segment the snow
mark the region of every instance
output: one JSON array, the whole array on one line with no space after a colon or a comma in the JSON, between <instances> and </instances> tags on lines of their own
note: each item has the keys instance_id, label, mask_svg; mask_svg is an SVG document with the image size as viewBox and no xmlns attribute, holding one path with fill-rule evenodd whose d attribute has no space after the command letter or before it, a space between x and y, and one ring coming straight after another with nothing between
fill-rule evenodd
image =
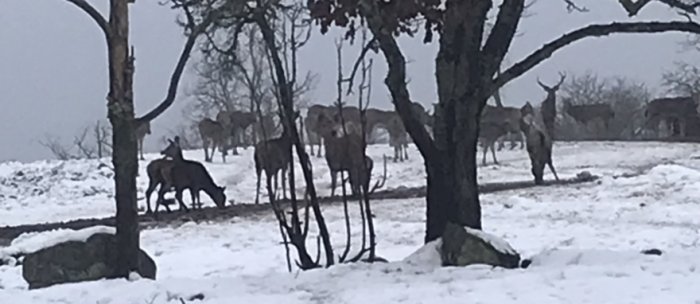
<instances>
[{"instance_id":1,"label":"snow","mask_svg":"<svg viewBox=\"0 0 700 304\"><path fill-rule=\"evenodd\" d=\"M490 244L493 248L502 253L511 254L518 254L507 242L502 239L498 237L483 231L474 229L467 227L463 228L470 234L478 237Z\"/></svg>"},{"instance_id":2,"label":"snow","mask_svg":"<svg viewBox=\"0 0 700 304\"><path fill-rule=\"evenodd\" d=\"M114 227L104 226L94 226L78 230L66 229L57 229L40 233L36 232L28 233L23 234L14 239L8 247L0 248L0 260L11 260L13 256L20 254L29 254L60 243L71 241L78 241L85 242L92 234L103 233L114 234L116 231Z\"/></svg>"},{"instance_id":3,"label":"snow","mask_svg":"<svg viewBox=\"0 0 700 304\"><path fill-rule=\"evenodd\" d=\"M424 198L373 201L379 254L391 263L337 265L330 268L288 273L278 228L272 213L233 218L220 222L188 223L142 231L142 246L158 264L158 280L109 280L63 285L29 291L21 275L21 267L0 266L0 303L178 303L200 294L204 296L202 303L602 303L697 303L700 299L696 289L700 276L700 160L695 158L698 148L696 144L583 142L579 143L556 143L554 150L554 163L562 177L573 176L584 169L602 177L599 181L579 185L530 188L482 195L483 228L496 238L503 239L532 264L526 269L509 270L478 265L467 267L440 267L439 241L423 245L425 212ZM18 184L10 187L16 198L0 198L0 225L30 223L110 214L113 210L110 194L112 182L98 172L99 161L67 162L46 161L26 164L0 164L0 187L7 187L6 179ZM228 196L239 202L253 202L255 181L249 149L227 163L207 164L218 183L227 186ZM498 153L500 166L488 165L480 168L480 182L522 180L531 179L526 151L517 150ZM388 163L387 188L424 185L423 165L415 148L410 147L410 163ZM324 204L323 209L337 254L344 248L345 230L342 207ZM322 194L328 193L328 174L321 159L314 159L314 175ZM31 248L28 241L56 238L61 231L22 236L10 245ZM19 171L25 172L25 178L51 173L53 168L57 177L48 177L33 183L12 177ZM370 153L377 164L382 154L392 152L386 145L371 146ZM104 194L81 196L88 185L107 190ZM357 220L353 224L354 253L357 249L360 233ZM662 256L644 255L639 252L653 248L663 250ZM81 172L79 182L71 183L72 172ZM140 191L146 186L141 162ZM35 185L45 190L41 195L28 189ZM188 151L188 156L201 159L199 151ZM315 252L315 240L309 240L310 252Z\"/></svg>"}]
</instances>

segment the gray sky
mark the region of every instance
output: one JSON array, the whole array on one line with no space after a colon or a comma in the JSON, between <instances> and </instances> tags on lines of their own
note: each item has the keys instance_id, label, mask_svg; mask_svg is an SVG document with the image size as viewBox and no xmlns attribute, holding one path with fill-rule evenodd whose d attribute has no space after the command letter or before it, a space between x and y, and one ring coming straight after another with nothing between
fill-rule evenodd
<instances>
[{"instance_id":1,"label":"gray sky","mask_svg":"<svg viewBox=\"0 0 700 304\"><path fill-rule=\"evenodd\" d=\"M2 0L4 10L0 15L0 100L3 106L0 116L0 159L25 161L52 157L49 153L37 141L50 133L69 141L79 129L106 117L107 71L104 38L93 21L65 0ZM680 53L676 42L684 38L682 34L622 35L604 38L591 38L569 46L504 89L504 104L521 106L525 101L540 102L545 96L535 81L537 76L550 83L558 80L557 72L579 73L590 70L604 76L623 76L644 82L656 89L662 72L671 67L673 61L697 59L694 53ZM184 41L180 28L174 23L175 13L166 7L159 6L157 0L142 0L131 6L131 42L136 49L135 101L137 115L141 115L160 102L165 95L168 80ZM519 28L523 35L516 40L508 56L508 65L519 60L543 44L575 28L594 22L630 21L615 0L597 0L579 1L590 8L592 12L567 14L560 1L539 0L531 10L534 15L524 20ZM300 67L318 73L320 80L310 100L326 104L335 98L335 51L333 42L339 32L322 35L315 31L310 44L300 54ZM428 109L435 98L434 60L437 44L423 45L420 39L401 39L400 43L409 61L408 71L412 98L423 103ZM183 93L189 85L186 77L175 105L153 123L153 135L146 138L146 150L156 150L159 145L158 139L178 122L183 107L187 101ZM382 57L378 54L373 86L373 105L384 109L391 106L383 81L385 73ZM653 4L634 20L682 18L662 5ZM346 66L348 70L357 52L358 46L346 49ZM107 1L93 1L104 13ZM664 94L659 88L656 94Z\"/></svg>"}]
</instances>

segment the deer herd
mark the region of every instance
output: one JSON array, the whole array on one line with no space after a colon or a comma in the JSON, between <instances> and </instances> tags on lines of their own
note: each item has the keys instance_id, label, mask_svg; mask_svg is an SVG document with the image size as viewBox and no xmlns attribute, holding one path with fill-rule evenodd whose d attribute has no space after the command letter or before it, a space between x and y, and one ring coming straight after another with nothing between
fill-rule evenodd
<instances>
[{"instance_id":1,"label":"deer herd","mask_svg":"<svg viewBox=\"0 0 700 304\"><path fill-rule=\"evenodd\" d=\"M346 171L352 194L357 195L364 186L367 190L374 164L372 159L365 154L366 145L376 128L382 128L388 133L389 144L394 150L393 162L402 162L410 157L407 151L409 137L397 112L370 108L366 109L363 116L357 107L347 106L328 106L315 104L309 107L305 117L301 118L299 112L295 112L292 121L300 124L301 140L310 146L310 156L325 157L331 180L331 196L335 196L338 174ZM259 203L261 176L265 172L268 192L278 188L278 180L281 175L282 195L286 194L285 177L292 162L293 137L280 114L276 125L274 116L241 111L220 111L215 119L203 118L197 126L202 142L206 162L212 162L217 148L224 163L229 149L236 156L238 147L244 147L245 131L252 127L255 169L257 178L255 204ZM495 144L509 134L520 139L521 149L526 147L531 163L531 170L536 185L543 184L545 166L549 167L556 180L559 179L552 161L552 146L555 136L555 122L557 115L557 92L567 76L560 73L560 80L550 87L538 79L537 83L547 94L537 109L529 102L520 108L503 106L499 101L496 106L486 105L483 109L479 127L479 141L483 148L482 164L486 164L487 152L491 150L493 161L497 165ZM197 161L184 159L179 138L168 139L168 146L161 152L162 158L151 161L146 168L149 184L146 193L147 213L151 213L150 195L160 185L155 211L162 205L170 212L170 204L177 202L181 210L189 210L182 200L182 192L186 189L190 191L193 208L202 207L198 192L203 191L222 209L226 203L225 187L217 186L204 166ZM656 126L663 122L679 130L682 135L689 121L687 117L688 111L695 112L698 106L692 99L672 98L654 100L647 104L644 114L646 120L645 127ZM562 108L565 114L584 126L599 120L605 129L616 115L608 103L574 105L568 100L562 100ZM411 110L428 131L432 126L433 116L419 103L413 102ZM140 157L143 161L142 139L152 131L147 123L136 127ZM175 190L175 199L165 200L164 193ZM511 149L515 148L515 142L511 142ZM282 125L280 134L277 125Z\"/></svg>"}]
</instances>

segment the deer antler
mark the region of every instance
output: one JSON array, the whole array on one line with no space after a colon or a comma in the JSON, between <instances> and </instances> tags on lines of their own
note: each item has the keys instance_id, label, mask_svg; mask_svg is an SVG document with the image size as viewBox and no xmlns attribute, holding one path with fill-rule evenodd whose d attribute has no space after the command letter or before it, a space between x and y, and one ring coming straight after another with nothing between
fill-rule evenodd
<instances>
[{"instance_id":1,"label":"deer antler","mask_svg":"<svg viewBox=\"0 0 700 304\"><path fill-rule=\"evenodd\" d=\"M552 88L554 88L558 89L559 87L564 81L566 77L566 74L561 72L559 72L560 78L559 82Z\"/></svg>"},{"instance_id":2,"label":"deer antler","mask_svg":"<svg viewBox=\"0 0 700 304\"><path fill-rule=\"evenodd\" d=\"M541 82L541 81L539 77L537 77L537 83L545 90L551 89L548 86Z\"/></svg>"}]
</instances>

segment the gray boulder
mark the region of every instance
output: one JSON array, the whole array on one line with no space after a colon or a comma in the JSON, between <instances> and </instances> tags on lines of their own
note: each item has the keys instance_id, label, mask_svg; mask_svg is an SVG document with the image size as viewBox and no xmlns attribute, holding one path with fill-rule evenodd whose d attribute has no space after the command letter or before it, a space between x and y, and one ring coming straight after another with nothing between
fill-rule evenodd
<instances>
[{"instance_id":1,"label":"gray boulder","mask_svg":"<svg viewBox=\"0 0 700 304\"><path fill-rule=\"evenodd\" d=\"M114 234L102 233L95 233L84 242L80 241L68 241L51 246L26 255L22 265L22 273L24 278L28 283L30 289L41 288L57 284L97 280L105 278L116 278L115 268L117 255L116 240ZM140 249L138 272L142 278L156 279L156 264L144 251Z\"/></svg>"},{"instance_id":2,"label":"gray boulder","mask_svg":"<svg viewBox=\"0 0 700 304\"><path fill-rule=\"evenodd\" d=\"M440 252L443 266L466 266L476 264L483 264L508 268L515 268L519 267L520 257L505 241L483 232L479 230L469 229L452 223L448 223L442 237L442 243Z\"/></svg>"}]
</instances>

